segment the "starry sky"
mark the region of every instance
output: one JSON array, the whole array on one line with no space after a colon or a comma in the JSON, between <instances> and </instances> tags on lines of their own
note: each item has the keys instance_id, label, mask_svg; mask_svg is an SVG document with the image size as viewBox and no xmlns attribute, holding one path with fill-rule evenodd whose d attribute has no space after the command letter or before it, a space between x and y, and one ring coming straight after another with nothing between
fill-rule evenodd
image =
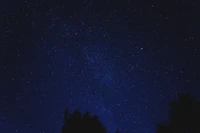
<instances>
[{"instance_id":1,"label":"starry sky","mask_svg":"<svg viewBox=\"0 0 200 133\"><path fill-rule=\"evenodd\" d=\"M0 70L0 132L5 133L60 133L63 122L63 114L65 107L71 112L78 109L82 112L88 111L97 114L101 122L106 126L108 133L112 133L117 129L122 133L155 133L155 129L156 123L161 122L167 123L168 106L168 102L177 98L178 93L188 92L200 99L200 62L200 13L200 2L197 0L168 0L164 1L156 0L58 0L0 0L0 11L1 15L0 28L0 57L1 61Z\"/></svg>"}]
</instances>

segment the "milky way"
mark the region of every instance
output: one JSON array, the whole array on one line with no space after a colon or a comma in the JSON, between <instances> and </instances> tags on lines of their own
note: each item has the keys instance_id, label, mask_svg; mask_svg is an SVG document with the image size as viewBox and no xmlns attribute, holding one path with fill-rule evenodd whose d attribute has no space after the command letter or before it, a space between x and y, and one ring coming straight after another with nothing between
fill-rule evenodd
<instances>
[{"instance_id":1,"label":"milky way","mask_svg":"<svg viewBox=\"0 0 200 133\"><path fill-rule=\"evenodd\" d=\"M199 10L200 3L196 0L188 2L168 1L164 2L156 1L144 1L133 2L128 0L122 1L91 1L87 0L71 2L63 1L54 1L50 2L46 0L41 1L35 0L18 1L8 0L6 1L0 1L2 17L0 24L1 31L0 35L1 49L0 47L1 58L3 62L1 66L0 103L1 107L0 116L0 132L13 133L13 132L26 133L52 133L61 132L61 127L63 124L63 114L65 107L71 112L78 109L82 112L88 111L92 114L97 114L100 120L106 127L108 133L112 133L118 129L120 133L155 133L155 127L158 122L163 122L167 124L168 102L177 98L177 95L182 92L189 92L198 98L200 94L200 87L198 83L200 79L199 71L200 65L198 62L200 57L199 18Z\"/></svg>"}]
</instances>

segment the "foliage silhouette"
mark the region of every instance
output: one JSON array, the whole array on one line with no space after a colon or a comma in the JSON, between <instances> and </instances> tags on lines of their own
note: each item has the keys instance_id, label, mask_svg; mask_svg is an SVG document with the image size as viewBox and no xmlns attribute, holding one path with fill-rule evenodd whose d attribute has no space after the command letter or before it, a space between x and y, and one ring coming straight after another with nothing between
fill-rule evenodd
<instances>
[{"instance_id":1,"label":"foliage silhouette","mask_svg":"<svg viewBox=\"0 0 200 133\"><path fill-rule=\"evenodd\" d=\"M157 124L157 133L174 133L172 130L170 126L163 124Z\"/></svg>"},{"instance_id":2,"label":"foliage silhouette","mask_svg":"<svg viewBox=\"0 0 200 133\"><path fill-rule=\"evenodd\" d=\"M200 133L200 102L198 101L193 97L189 94L180 94L177 100L169 103L169 125L159 124L157 126L157 133Z\"/></svg>"},{"instance_id":3,"label":"foliage silhouette","mask_svg":"<svg viewBox=\"0 0 200 133\"><path fill-rule=\"evenodd\" d=\"M82 117L80 111L76 110L73 114L69 114L67 109L66 111L65 109L64 116L64 124L62 128L62 133L81 133L79 132L88 133L106 133L106 129L105 128L101 123L99 120L97 115L90 116L89 112L85 112Z\"/></svg>"}]
</instances>

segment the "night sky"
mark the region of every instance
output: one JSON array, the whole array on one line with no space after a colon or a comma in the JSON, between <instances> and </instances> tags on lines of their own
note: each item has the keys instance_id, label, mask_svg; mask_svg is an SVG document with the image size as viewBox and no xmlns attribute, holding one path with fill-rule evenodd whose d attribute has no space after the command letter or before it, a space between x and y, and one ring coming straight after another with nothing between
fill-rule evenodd
<instances>
[{"instance_id":1,"label":"night sky","mask_svg":"<svg viewBox=\"0 0 200 133\"><path fill-rule=\"evenodd\" d=\"M167 123L168 119L168 102L177 98L178 93L188 92L200 99L200 1L198 0L136 0L51 0L0 0L0 11L1 15L0 24L0 57L1 61L0 70L0 133L60 133L63 122L63 112L66 107L71 112L77 109L83 112L88 111L92 114L95 113L99 116L100 121L106 126L108 133L112 133L117 129L122 133L155 133L156 123L161 122Z\"/></svg>"}]
</instances>

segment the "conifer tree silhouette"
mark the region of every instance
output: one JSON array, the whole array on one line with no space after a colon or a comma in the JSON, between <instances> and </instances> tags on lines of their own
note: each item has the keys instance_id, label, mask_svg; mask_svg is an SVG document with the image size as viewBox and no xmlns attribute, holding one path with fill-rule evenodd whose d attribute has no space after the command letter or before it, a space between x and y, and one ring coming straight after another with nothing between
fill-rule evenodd
<instances>
[{"instance_id":1,"label":"conifer tree silhouette","mask_svg":"<svg viewBox=\"0 0 200 133\"><path fill-rule=\"evenodd\" d=\"M91 116L89 113L89 112L84 113L83 118L82 116L80 112L81 111L75 110L73 114L70 115L68 112L68 110L65 110L64 115L64 124L62 128L62 133L93 133L106 133L106 130L104 126L103 126L99 120L97 115Z\"/></svg>"},{"instance_id":2,"label":"conifer tree silhouette","mask_svg":"<svg viewBox=\"0 0 200 133\"><path fill-rule=\"evenodd\" d=\"M180 94L177 100L169 103L169 125L165 125L159 124L157 126L157 133L200 133L200 102L198 101L193 97L189 94Z\"/></svg>"}]
</instances>

